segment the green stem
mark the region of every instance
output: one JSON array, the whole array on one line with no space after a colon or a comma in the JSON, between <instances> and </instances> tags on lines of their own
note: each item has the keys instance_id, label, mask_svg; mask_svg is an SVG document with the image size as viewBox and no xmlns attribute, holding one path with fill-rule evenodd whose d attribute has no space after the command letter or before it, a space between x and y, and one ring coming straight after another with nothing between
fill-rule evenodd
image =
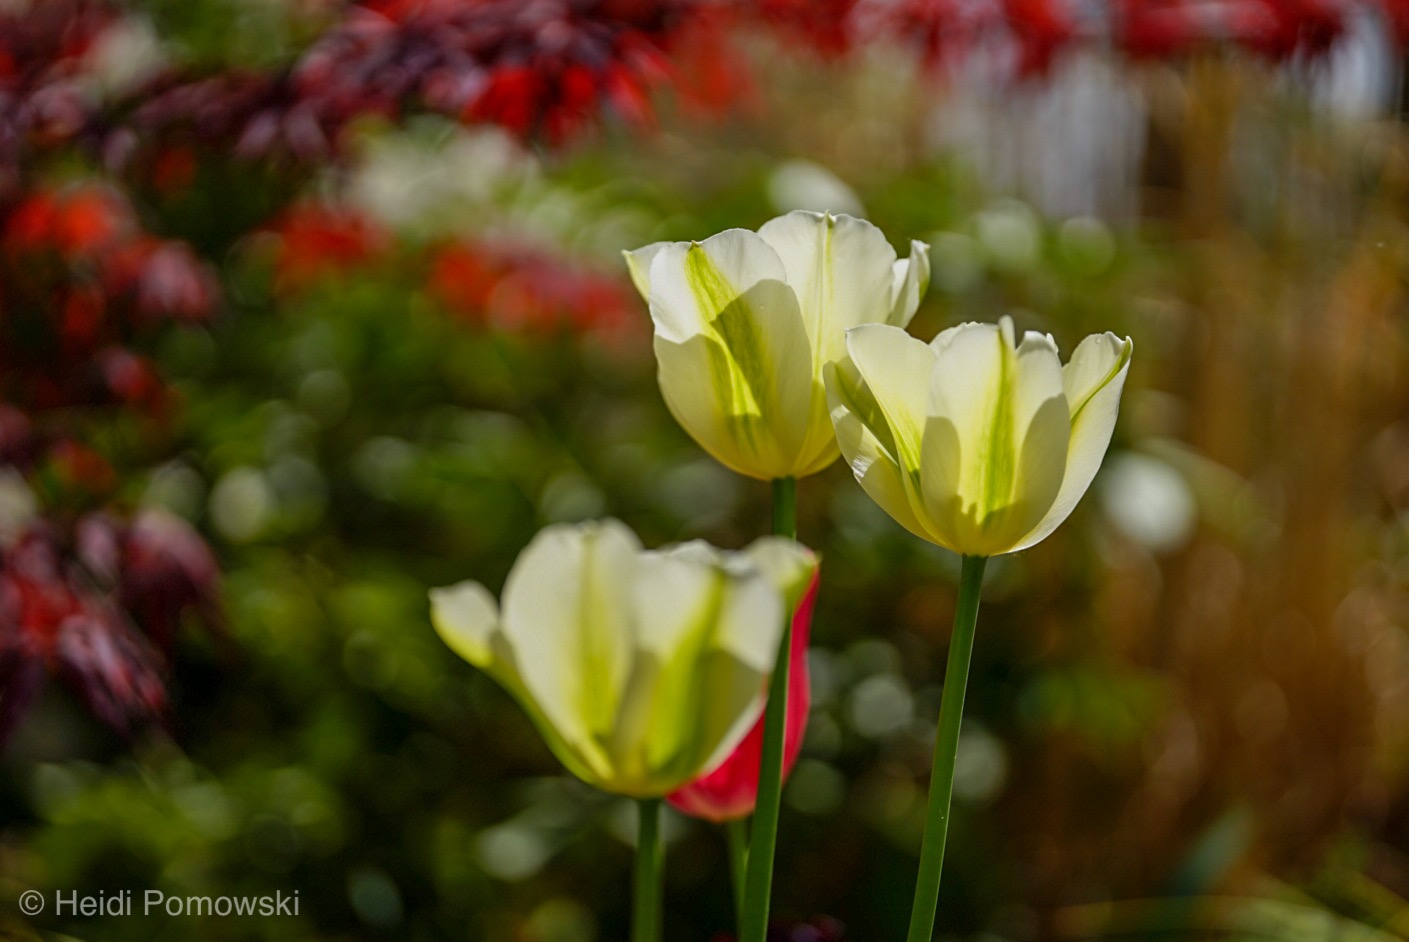
<instances>
[{"instance_id":1,"label":"green stem","mask_svg":"<svg viewBox=\"0 0 1409 942\"><path fill-rule=\"evenodd\" d=\"M663 849L661 834L661 799L642 799L638 801L639 823L634 879L634 905L632 942L660 942L661 936Z\"/></svg>"},{"instance_id":2,"label":"green stem","mask_svg":"<svg viewBox=\"0 0 1409 942\"><path fill-rule=\"evenodd\" d=\"M768 692L758 787L745 881L740 942L765 942L768 923L777 829L781 796L792 633L792 612L787 612ZM796 539L796 480L790 477L773 480L773 517L775 534Z\"/></svg>"},{"instance_id":3,"label":"green stem","mask_svg":"<svg viewBox=\"0 0 1409 942\"><path fill-rule=\"evenodd\" d=\"M963 556L959 592L941 702L926 820L919 869L907 942L932 942L933 932L948 828L958 742L986 558L978 556Z\"/></svg>"},{"instance_id":4,"label":"green stem","mask_svg":"<svg viewBox=\"0 0 1409 942\"><path fill-rule=\"evenodd\" d=\"M727 835L731 881L736 919L736 927L742 924L745 883L749 839L746 819L742 818L726 822L725 826Z\"/></svg>"},{"instance_id":5,"label":"green stem","mask_svg":"<svg viewBox=\"0 0 1409 942\"><path fill-rule=\"evenodd\" d=\"M797 535L796 514L796 479L791 477L776 479L772 482L773 508L773 534L796 540Z\"/></svg>"}]
</instances>

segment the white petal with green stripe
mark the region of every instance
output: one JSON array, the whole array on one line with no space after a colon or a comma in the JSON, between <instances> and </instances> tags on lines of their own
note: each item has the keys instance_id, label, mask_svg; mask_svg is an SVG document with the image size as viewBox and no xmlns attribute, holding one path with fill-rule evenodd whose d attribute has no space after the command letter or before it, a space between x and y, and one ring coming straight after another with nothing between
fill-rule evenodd
<instances>
[{"instance_id":1,"label":"white petal with green stripe","mask_svg":"<svg viewBox=\"0 0 1409 942\"><path fill-rule=\"evenodd\" d=\"M901 262L881 231L869 222L852 216L796 211L769 221L758 233L777 252L785 268L788 282L796 294L812 351L813 381L811 407L807 421L809 436L803 444L799 475L813 473L827 467L839 454L830 422L823 376L825 365L845 357L845 331L851 327L890 320L896 307L897 277L918 306L919 285L910 283L909 262Z\"/></svg>"},{"instance_id":2,"label":"white petal with green stripe","mask_svg":"<svg viewBox=\"0 0 1409 942\"><path fill-rule=\"evenodd\" d=\"M1133 351L1133 341L1108 333L1085 337L1063 370L1064 389L1070 412L1070 436L1062 485L1048 512L1015 549L1023 549L1041 541L1066 519L1089 487L1100 467L1114 431L1120 400Z\"/></svg>"},{"instance_id":3,"label":"white petal with green stripe","mask_svg":"<svg viewBox=\"0 0 1409 942\"><path fill-rule=\"evenodd\" d=\"M513 645L503 631L498 608L488 590L477 582L467 581L453 586L432 590L430 594L432 623L448 646L467 661L485 671L521 703L553 752L573 774L589 780L595 774L576 749L565 741L525 689L518 665L518 657Z\"/></svg>"},{"instance_id":4,"label":"white petal with green stripe","mask_svg":"<svg viewBox=\"0 0 1409 942\"><path fill-rule=\"evenodd\" d=\"M857 479L870 496L898 522L921 537L943 544L942 536L931 529L924 518L920 470L920 451L926 422L930 379L936 360L933 350L898 328L882 325L866 325L847 332L848 358L828 368L826 382L832 418L840 447Z\"/></svg>"},{"instance_id":5,"label":"white petal with green stripe","mask_svg":"<svg viewBox=\"0 0 1409 942\"><path fill-rule=\"evenodd\" d=\"M814 362L819 364L839 360L845 353L845 330L862 324L886 322L892 303L896 253L879 229L869 222L851 216L795 211L764 224L758 235L776 251L786 271L786 280L797 295L804 324L814 351Z\"/></svg>"},{"instance_id":6,"label":"white petal with green stripe","mask_svg":"<svg viewBox=\"0 0 1409 942\"><path fill-rule=\"evenodd\" d=\"M756 233L731 229L700 243L675 243L658 251L651 262L649 285L662 392L676 419L718 460L741 473L765 479L793 475L807 431L812 394L812 354L795 295L785 281L786 273L776 254Z\"/></svg>"},{"instance_id":7,"label":"white petal with green stripe","mask_svg":"<svg viewBox=\"0 0 1409 942\"><path fill-rule=\"evenodd\" d=\"M579 526L551 526L541 531L518 558L505 584L503 599L504 631L518 654L525 690L557 731L596 774L606 774L611 764L600 743L615 726L618 703L632 671L632 640L620 620L630 594L641 546L633 532L616 520Z\"/></svg>"},{"instance_id":8,"label":"white petal with green stripe","mask_svg":"<svg viewBox=\"0 0 1409 942\"><path fill-rule=\"evenodd\" d=\"M782 596L757 569L731 574L712 550L696 543L642 558L643 577L636 585L636 621L641 630L639 663L649 665L649 672L621 714L619 729L640 731L622 740L623 752L615 757L618 770L628 789L647 792L690 777L692 772L709 767L721 745L732 749L762 711L761 687L770 667L767 655L750 657L752 641L759 649L771 642L775 653L785 613Z\"/></svg>"}]
</instances>

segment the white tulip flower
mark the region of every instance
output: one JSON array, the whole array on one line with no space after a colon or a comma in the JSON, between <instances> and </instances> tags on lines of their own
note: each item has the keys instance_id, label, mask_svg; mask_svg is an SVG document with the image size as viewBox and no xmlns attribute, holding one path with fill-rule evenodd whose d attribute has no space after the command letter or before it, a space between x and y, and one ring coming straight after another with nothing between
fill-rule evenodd
<instances>
[{"instance_id":1,"label":"white tulip flower","mask_svg":"<svg viewBox=\"0 0 1409 942\"><path fill-rule=\"evenodd\" d=\"M840 448L864 489L890 516L918 536L964 555L988 557L1023 550L1042 540L1069 516L1097 473L1112 435L1134 343L1110 333L1087 336L1064 367L1051 336L1030 331L1016 344L1012 320L1004 316L998 325L968 323L943 332L929 345L892 326L863 326L847 332L848 359L827 369L826 386Z\"/></svg>"},{"instance_id":2,"label":"white tulip flower","mask_svg":"<svg viewBox=\"0 0 1409 942\"><path fill-rule=\"evenodd\" d=\"M605 790L639 798L662 797L710 770L731 752L758 719L786 617L808 584L816 562L809 550L789 540L768 536L737 552L722 551L698 541L646 551L633 532L617 520L554 526L542 530L518 557L505 583L502 609L481 583L469 582L431 591L432 621L446 644L499 681L529 713L555 755L578 777Z\"/></svg>"},{"instance_id":3,"label":"white tulip flower","mask_svg":"<svg viewBox=\"0 0 1409 942\"><path fill-rule=\"evenodd\" d=\"M828 467L839 455L829 416L823 376L825 366L845 356L845 330L866 323L906 326L914 314L929 281L928 246L912 241L910 257L902 260L876 226L851 216L795 211L769 221L757 232L733 228L700 242L655 243L625 254L633 281L651 309L660 388L669 409L686 431L713 457L736 472L764 480L806 476Z\"/></svg>"}]
</instances>

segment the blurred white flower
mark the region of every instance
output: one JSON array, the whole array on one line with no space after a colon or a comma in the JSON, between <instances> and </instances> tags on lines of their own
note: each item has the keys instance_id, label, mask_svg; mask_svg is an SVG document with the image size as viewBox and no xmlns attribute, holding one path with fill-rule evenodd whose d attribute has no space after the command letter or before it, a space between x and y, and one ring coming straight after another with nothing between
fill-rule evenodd
<instances>
[{"instance_id":1,"label":"blurred white flower","mask_svg":"<svg viewBox=\"0 0 1409 942\"><path fill-rule=\"evenodd\" d=\"M860 216L864 214L864 207L856 193L842 180L827 168L807 160L792 160L781 163L773 172L768 182L768 195L776 210L781 213L799 210Z\"/></svg>"}]
</instances>

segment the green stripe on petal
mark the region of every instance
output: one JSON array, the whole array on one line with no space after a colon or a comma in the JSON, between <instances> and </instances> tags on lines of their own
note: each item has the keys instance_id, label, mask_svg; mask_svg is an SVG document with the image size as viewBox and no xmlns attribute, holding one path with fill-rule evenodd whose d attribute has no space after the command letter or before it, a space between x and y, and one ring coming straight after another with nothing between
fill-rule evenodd
<instances>
[{"instance_id":1,"label":"green stripe on petal","mask_svg":"<svg viewBox=\"0 0 1409 942\"><path fill-rule=\"evenodd\" d=\"M611 614L623 611L641 546L634 534L620 522L610 520L578 526L556 525L543 529L522 553L506 581L503 597L503 630L517 654L525 690L560 735L600 775L609 769L606 757L594 743L598 732L612 723L622 691L631 670L631 641Z\"/></svg>"},{"instance_id":2,"label":"green stripe on petal","mask_svg":"<svg viewBox=\"0 0 1409 942\"><path fill-rule=\"evenodd\" d=\"M844 214L836 215L796 210L767 222L758 233L777 253L786 270L787 281L796 294L814 354L814 373L820 380L823 363L839 360L845 353L845 330L862 324L884 322L890 313L896 253L882 232L870 222Z\"/></svg>"},{"instance_id":3,"label":"green stripe on petal","mask_svg":"<svg viewBox=\"0 0 1409 942\"><path fill-rule=\"evenodd\" d=\"M878 438L877 431L865 423L860 416L862 398L871 396L852 363L827 364L827 386L832 418L839 447L857 480L868 495L899 524L922 539L936 541L915 511L906 477L893 456L893 445L888 446ZM873 403L869 411L875 413Z\"/></svg>"},{"instance_id":4,"label":"green stripe on petal","mask_svg":"<svg viewBox=\"0 0 1409 942\"><path fill-rule=\"evenodd\" d=\"M1016 366L1011 321L1006 319L995 338L997 346L997 371L988 388L986 429L978 455L979 473L974 475L978 483L973 498L981 528L987 528L991 518L1010 504L1016 478L1013 403Z\"/></svg>"},{"instance_id":5,"label":"green stripe on petal","mask_svg":"<svg viewBox=\"0 0 1409 942\"><path fill-rule=\"evenodd\" d=\"M718 312L706 321L706 335L717 342L709 346L711 383L717 399L725 404L725 415L744 419L739 428L744 435L751 436L757 420L763 416L765 404L773 400L773 384L763 351L764 345L756 316L713 264L701 246L693 245L687 252L685 261L686 279L702 310Z\"/></svg>"},{"instance_id":6,"label":"green stripe on petal","mask_svg":"<svg viewBox=\"0 0 1409 942\"><path fill-rule=\"evenodd\" d=\"M1045 513L1057 495L1064 474L1068 421L1060 363L1051 337L1029 332L1021 346L1015 346L1011 320L1003 318L998 325L968 324L942 333L931 345L938 357L932 389L931 420L927 428L923 458L926 507L945 544L963 553L988 556L1009 552Z\"/></svg>"},{"instance_id":7,"label":"green stripe on petal","mask_svg":"<svg viewBox=\"0 0 1409 942\"><path fill-rule=\"evenodd\" d=\"M721 552L696 541L663 551L643 553L633 596L634 620L639 630L637 663L617 725L618 733L609 745L618 774L613 789L641 795L668 792L699 775L719 752L733 749L760 713L766 665L747 662L762 657L762 648L776 649L785 610L783 598L761 569L742 554Z\"/></svg>"},{"instance_id":8,"label":"green stripe on petal","mask_svg":"<svg viewBox=\"0 0 1409 942\"><path fill-rule=\"evenodd\" d=\"M784 281L784 269L775 252L755 233L732 229L701 243L677 243L662 250L651 264L651 305L658 356L664 344L697 345L698 363L688 383L661 357L659 377L664 394L683 426L724 463L744 474L765 479L795 474L808 431L812 401L812 356L795 295ZM700 428L685 418L693 414Z\"/></svg>"},{"instance_id":9,"label":"green stripe on petal","mask_svg":"<svg viewBox=\"0 0 1409 942\"><path fill-rule=\"evenodd\" d=\"M673 417L711 456L733 470L748 475L772 453L761 453L757 444L767 438L760 415L750 418L732 413L723 403L717 391L717 376L721 361L727 362L727 353L715 338L697 334L681 344L656 336L654 346L658 367L658 378L662 396ZM742 431L742 425L751 420L756 428L747 432Z\"/></svg>"},{"instance_id":10,"label":"green stripe on petal","mask_svg":"<svg viewBox=\"0 0 1409 942\"><path fill-rule=\"evenodd\" d=\"M736 747L761 715L764 705L765 679L773 669L773 661L790 608L770 577L740 554L730 553L723 585L718 619L710 629L707 647L710 656L702 661L701 683L692 699L683 704L687 709L702 710L704 721L691 758L700 768L711 769Z\"/></svg>"},{"instance_id":11,"label":"green stripe on petal","mask_svg":"<svg viewBox=\"0 0 1409 942\"><path fill-rule=\"evenodd\" d=\"M1122 340L1110 332L1100 335L1091 335L1084 340L1063 372L1065 393L1068 399L1073 426L1075 426L1086 407L1096 395L1113 383L1127 367L1133 353L1133 341Z\"/></svg>"},{"instance_id":12,"label":"green stripe on petal","mask_svg":"<svg viewBox=\"0 0 1409 942\"><path fill-rule=\"evenodd\" d=\"M902 526L924 539L945 544L935 533L925 512L921 482L921 453L927 419L925 408L935 358L933 350L896 328L875 325L858 328L848 333L848 345L854 356L826 367L826 388L838 444L862 488ZM867 379L874 374L879 391ZM857 359L868 371L865 375Z\"/></svg>"},{"instance_id":13,"label":"green stripe on petal","mask_svg":"<svg viewBox=\"0 0 1409 942\"><path fill-rule=\"evenodd\" d=\"M949 459L955 470L954 479L948 483L958 500L956 519L968 523L950 538L969 553L973 545L982 543L981 535L992 512L1006 503L1012 488L1014 461L1012 450L1013 421L1004 400L1008 398L1013 369L1011 341L997 325L973 323L942 335L944 342L931 345L939 348L931 386L930 416L936 420L929 433L934 438L946 425L951 429L943 437L944 448L957 452L957 459Z\"/></svg>"},{"instance_id":14,"label":"green stripe on petal","mask_svg":"<svg viewBox=\"0 0 1409 942\"><path fill-rule=\"evenodd\" d=\"M727 577L721 570L710 566L702 573L706 589L690 608L690 612L661 667L657 692L650 714L650 734L644 739L645 761L663 777L685 780L693 769L701 768L709 755L711 728L706 679L707 659L716 652L715 640L724 607ZM690 565L679 561L673 561L673 565Z\"/></svg>"},{"instance_id":15,"label":"green stripe on petal","mask_svg":"<svg viewBox=\"0 0 1409 942\"><path fill-rule=\"evenodd\" d=\"M917 475L932 371L935 364L935 355L928 346L897 328L886 325L865 325L847 332L847 342L850 358L865 387L844 388L844 392L859 410L858 417L873 432L906 475ZM837 376L845 386L848 371L838 371Z\"/></svg>"}]
</instances>

